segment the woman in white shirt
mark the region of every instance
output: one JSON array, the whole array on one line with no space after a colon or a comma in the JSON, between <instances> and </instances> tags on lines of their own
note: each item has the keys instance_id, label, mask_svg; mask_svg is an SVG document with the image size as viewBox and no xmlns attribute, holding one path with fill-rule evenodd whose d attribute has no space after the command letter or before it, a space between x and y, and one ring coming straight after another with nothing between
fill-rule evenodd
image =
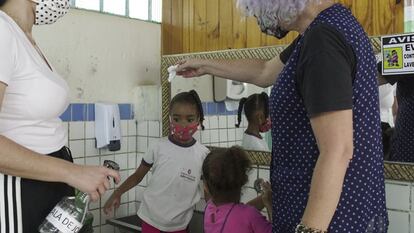
<instances>
[{"instance_id":1,"label":"woman in white shirt","mask_svg":"<svg viewBox=\"0 0 414 233\"><path fill-rule=\"evenodd\" d=\"M268 96L264 91L260 94L255 94L251 95L247 98L242 98L239 103L238 114L238 122L235 127L239 127L242 118L242 114L243 110L245 115L248 122L248 126L246 130L243 135L242 143L242 147L247 150L266 151L270 151L266 141L261 134L267 132L271 127L269 116L268 103Z\"/></svg>"},{"instance_id":2,"label":"woman in white shirt","mask_svg":"<svg viewBox=\"0 0 414 233\"><path fill-rule=\"evenodd\" d=\"M42 53L32 36L32 28L34 24L52 24L69 10L69 0L0 0L0 175L0 233L13 232L37 232L38 227L57 202L64 196L73 194L73 187L89 194L92 200L97 200L109 187L108 176L114 177L117 183L120 179L118 173L105 167L93 166L82 166L73 164L70 152L65 146L67 137L59 115L63 113L69 103L68 92L69 88L64 80L58 75Z\"/></svg>"}]
</instances>

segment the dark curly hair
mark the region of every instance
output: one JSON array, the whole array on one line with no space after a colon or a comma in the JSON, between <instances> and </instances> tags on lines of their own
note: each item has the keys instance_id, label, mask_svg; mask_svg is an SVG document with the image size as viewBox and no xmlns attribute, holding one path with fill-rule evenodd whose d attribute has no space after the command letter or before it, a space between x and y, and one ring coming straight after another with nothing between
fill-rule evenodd
<instances>
[{"instance_id":1,"label":"dark curly hair","mask_svg":"<svg viewBox=\"0 0 414 233\"><path fill-rule=\"evenodd\" d=\"M248 173L251 168L251 162L246 152L241 148L237 146L234 146L230 148L219 148L209 153L203 163L202 169L203 173L203 178L214 201L218 203L225 203L232 202L237 203L240 201L241 189L248 181Z\"/></svg>"},{"instance_id":2,"label":"dark curly hair","mask_svg":"<svg viewBox=\"0 0 414 233\"><path fill-rule=\"evenodd\" d=\"M238 113L238 117L237 118L238 122L235 126L238 128L240 125L242 118L242 112L244 108L244 110L246 117L249 122L254 118L254 113L258 111L263 111L263 112L267 118L269 115L268 106L268 102L269 102L267 93L263 92L260 94L253 94L251 95L247 98L242 98L239 103Z\"/></svg>"},{"instance_id":3,"label":"dark curly hair","mask_svg":"<svg viewBox=\"0 0 414 233\"><path fill-rule=\"evenodd\" d=\"M170 103L170 109L172 109L175 103L184 103L193 105L197 108L200 120L200 124L203 131L204 130L204 126L203 124L204 118L204 114L202 104L200 99L199 96L195 90L192 90L188 92L182 92L174 96Z\"/></svg>"},{"instance_id":4,"label":"dark curly hair","mask_svg":"<svg viewBox=\"0 0 414 233\"><path fill-rule=\"evenodd\" d=\"M0 0L0 7L2 7L7 1L8 0Z\"/></svg>"}]
</instances>

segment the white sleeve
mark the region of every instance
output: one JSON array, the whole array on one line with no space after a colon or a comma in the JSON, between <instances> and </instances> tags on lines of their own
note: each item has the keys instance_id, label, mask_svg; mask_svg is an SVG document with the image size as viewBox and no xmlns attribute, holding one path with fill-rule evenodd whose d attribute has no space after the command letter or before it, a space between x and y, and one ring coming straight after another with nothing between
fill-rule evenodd
<instances>
[{"instance_id":1,"label":"white sleeve","mask_svg":"<svg viewBox=\"0 0 414 233\"><path fill-rule=\"evenodd\" d=\"M4 22L0 20L0 76L0 82L2 82L6 84L6 85L9 84L11 78L14 70L15 69L16 53L16 45L14 37L12 32L8 25Z\"/></svg>"},{"instance_id":2,"label":"white sleeve","mask_svg":"<svg viewBox=\"0 0 414 233\"><path fill-rule=\"evenodd\" d=\"M150 145L147 151L143 156L143 162L150 166L152 166L156 160L156 157L158 153L158 148L160 145L160 141L156 142L158 143L154 143Z\"/></svg>"}]
</instances>

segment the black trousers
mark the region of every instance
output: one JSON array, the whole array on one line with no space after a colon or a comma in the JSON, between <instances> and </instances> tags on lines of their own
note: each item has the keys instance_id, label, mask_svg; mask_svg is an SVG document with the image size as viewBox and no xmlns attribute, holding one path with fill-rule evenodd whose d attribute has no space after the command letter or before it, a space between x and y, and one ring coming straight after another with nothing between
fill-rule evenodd
<instances>
[{"instance_id":1,"label":"black trousers","mask_svg":"<svg viewBox=\"0 0 414 233\"><path fill-rule=\"evenodd\" d=\"M63 183L51 182L44 182L1 174L0 175L0 233L31 233L38 232L38 228L39 226L54 207L64 196L74 196L74 189L71 187ZM57 158L73 162L73 161L70 151L66 146L61 149L48 155Z\"/></svg>"}]
</instances>

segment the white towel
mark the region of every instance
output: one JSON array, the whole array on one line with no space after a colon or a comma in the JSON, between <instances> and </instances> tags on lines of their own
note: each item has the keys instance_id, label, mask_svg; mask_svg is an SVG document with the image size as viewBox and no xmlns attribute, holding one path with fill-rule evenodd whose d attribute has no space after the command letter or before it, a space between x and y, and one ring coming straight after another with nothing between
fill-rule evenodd
<instances>
[{"instance_id":1,"label":"white towel","mask_svg":"<svg viewBox=\"0 0 414 233\"><path fill-rule=\"evenodd\" d=\"M178 66L179 65L175 65L171 66L167 69L169 74L168 81L171 82L176 76L176 70Z\"/></svg>"}]
</instances>

